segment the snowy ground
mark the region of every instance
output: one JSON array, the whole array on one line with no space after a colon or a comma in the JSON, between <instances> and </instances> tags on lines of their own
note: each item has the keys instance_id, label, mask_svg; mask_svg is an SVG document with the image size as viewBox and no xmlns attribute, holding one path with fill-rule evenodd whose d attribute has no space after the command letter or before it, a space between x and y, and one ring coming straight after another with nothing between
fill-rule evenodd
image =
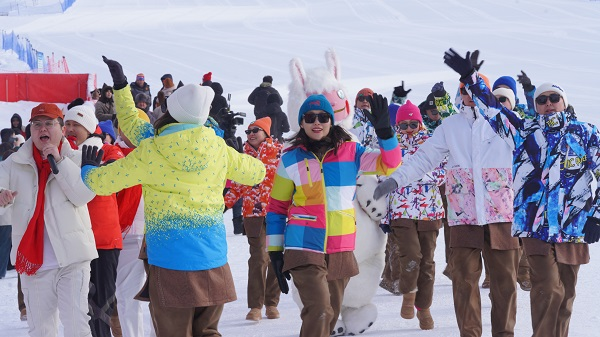
<instances>
[{"instance_id":1,"label":"snowy ground","mask_svg":"<svg viewBox=\"0 0 600 337\"><path fill-rule=\"evenodd\" d=\"M154 95L160 87L159 77L170 72L176 81L199 83L204 73L213 71L213 81L221 82L226 92L232 94L232 108L236 111L252 112L245 99L265 74L270 74L285 100L290 77L288 67L290 59L300 56L306 68L324 66L324 51L331 46L335 48L342 63L342 77L351 98L364 86L388 96L403 79L412 90L408 98L420 103L436 81L444 80L449 91L456 91L457 76L442 63L443 52L450 46L462 53L469 49L480 49L485 63L482 70L491 80L503 75L517 75L522 68L536 84L554 80L565 89L580 119L598 124L597 103L600 71L600 2L583 0L505 0L419 0L415 1L369 0L306 0L302 1L234 0L219 3L205 0L106 0L102 1L78 0L65 14L0 17L0 27L27 36L38 50L66 57L72 72L97 73L99 82L110 82L109 74L101 58L101 54L121 62L130 81L139 72L145 73ZM250 323L244 320L246 313L246 262L248 255L246 238L230 233L228 237L230 261L236 284L238 300L225 306L220 328L224 336L296 336L300 326L299 311L289 296L282 296L281 319ZM401 298L379 291L375 299L380 316L366 336L458 336L452 303L451 283L443 274L443 240L439 240L436 252L437 274L432 313L437 327L432 331L419 331L417 319L406 321L399 317ZM599 263L600 245L591 245L592 263L581 268L571 327L571 336L595 336L600 319L599 297L595 287L600 275ZM7 278L0 281L0 336L27 336L26 324L19 321L16 306L16 275L10 271ZM516 336L532 335L528 293L519 290ZM8 127L12 113L19 112L26 121L35 102L0 103L0 128ZM0 53L0 71L22 71L8 53ZM482 298L485 337L490 335L489 300L485 289Z\"/></svg>"}]
</instances>

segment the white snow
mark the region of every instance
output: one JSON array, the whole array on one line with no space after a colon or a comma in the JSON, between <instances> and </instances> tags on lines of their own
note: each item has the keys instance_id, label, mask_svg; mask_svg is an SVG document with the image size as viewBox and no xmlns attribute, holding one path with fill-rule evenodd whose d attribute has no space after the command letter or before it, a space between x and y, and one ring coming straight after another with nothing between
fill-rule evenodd
<instances>
[{"instance_id":1,"label":"white snow","mask_svg":"<svg viewBox=\"0 0 600 337\"><path fill-rule=\"evenodd\" d=\"M552 80L564 88L581 121L600 122L597 106L600 70L600 2L583 0L462 0L418 0L414 1L370 0L306 0L302 1L232 0L221 2L201 0L78 0L66 13L0 17L0 27L29 38L34 47L47 55L66 56L71 73L97 73L99 85L112 82L101 55L120 61L130 81L140 72L144 73L154 96L161 86L159 78L166 73L172 73L175 82L200 83L203 74L212 70L213 80L222 84L226 94L232 93L232 109L247 112L251 121L252 108L245 99L267 73L273 76L275 86L286 100L289 78L288 62L294 57L301 58L306 68L324 66L324 52L329 47L335 48L342 63L342 77L352 99L359 88L368 87L389 97L394 87L405 81L406 87L413 88L408 98L418 103L423 100L435 82L443 80L448 91L455 92L459 77L442 62L444 50L452 47L464 55L466 50L479 49L485 62L481 71L493 80L502 75L516 76L523 69L536 85ZM238 300L226 306L219 326L223 336L298 336L300 324L299 311L289 295L282 295L280 307L282 319L251 323L244 320L247 311L246 298L247 242L245 237L233 235L229 212L227 220L230 263L236 284ZM416 319L407 321L398 317L402 299L380 290L375 300L380 317L364 336L458 336L452 301L451 282L441 274L444 267L443 233L441 231L436 254L437 267L436 282L432 313L437 327L432 331L420 331ZM592 263L581 267L570 331L572 336L595 336L600 319L599 298L595 283L600 277L598 258L600 244L591 245ZM19 321L16 299L16 274L12 271L0 283L0 335L18 337L27 335L26 323ZM516 336L527 336L532 334L528 293L519 289ZM11 114L19 112L26 121L35 102L0 103L0 128L8 127ZM12 53L2 52L0 56L0 71L23 71L23 65L15 61ZM484 336L490 336L490 303L487 290L482 290Z\"/></svg>"}]
</instances>

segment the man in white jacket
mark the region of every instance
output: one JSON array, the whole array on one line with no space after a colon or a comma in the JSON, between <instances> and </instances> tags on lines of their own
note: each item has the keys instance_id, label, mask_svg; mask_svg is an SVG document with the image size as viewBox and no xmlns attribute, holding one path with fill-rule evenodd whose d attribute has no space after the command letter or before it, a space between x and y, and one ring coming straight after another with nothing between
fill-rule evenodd
<instances>
[{"instance_id":1,"label":"man in white jacket","mask_svg":"<svg viewBox=\"0 0 600 337\"><path fill-rule=\"evenodd\" d=\"M456 317L461 336L468 337L482 336L481 301L478 283L482 272L481 254L485 254L490 268L491 284L490 289L492 306L491 319L493 336L513 336L516 319L516 272L518 264L518 240L510 235L513 216L512 203L513 199L512 182L512 150L491 128L485 119L474 109L475 105L468 91L462 86L460 112L446 118L429 139L386 180L382 182L374 192L374 198L378 199L397 188L415 181L439 165L447 155L448 161L446 168L446 193L448 200L448 220L450 232L453 295Z\"/></svg>"},{"instance_id":2,"label":"man in white jacket","mask_svg":"<svg viewBox=\"0 0 600 337\"><path fill-rule=\"evenodd\" d=\"M94 194L83 183L80 177L80 154L72 150L63 136L63 113L55 104L42 103L31 110L31 137L19 151L0 164L0 215L9 212L12 216L12 235L13 245L11 256L21 277L22 287L27 308L27 316L30 336L57 336L59 312L65 336L91 336L87 302L90 274L90 261L98 257L86 204L93 198ZM57 171L52 172L48 159L51 155L55 158Z\"/></svg>"}]
</instances>

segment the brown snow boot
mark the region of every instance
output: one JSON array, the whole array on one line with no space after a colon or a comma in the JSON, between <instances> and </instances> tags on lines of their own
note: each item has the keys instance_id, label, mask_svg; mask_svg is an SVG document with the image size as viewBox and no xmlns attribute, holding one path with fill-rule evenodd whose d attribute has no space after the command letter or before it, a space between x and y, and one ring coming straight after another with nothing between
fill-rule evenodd
<instances>
[{"instance_id":1,"label":"brown snow boot","mask_svg":"<svg viewBox=\"0 0 600 337\"><path fill-rule=\"evenodd\" d=\"M248 313L246 317L246 320L257 321L259 321L263 318L262 317L261 309L257 308L252 308Z\"/></svg>"},{"instance_id":2,"label":"brown snow boot","mask_svg":"<svg viewBox=\"0 0 600 337\"><path fill-rule=\"evenodd\" d=\"M269 319L276 319L280 318L280 314L276 306L266 306L266 317Z\"/></svg>"},{"instance_id":3,"label":"brown snow boot","mask_svg":"<svg viewBox=\"0 0 600 337\"><path fill-rule=\"evenodd\" d=\"M434 327L434 322L430 312L429 308L425 309L422 309L417 311L417 317L419 321L419 325L421 330L432 330Z\"/></svg>"},{"instance_id":4,"label":"brown snow boot","mask_svg":"<svg viewBox=\"0 0 600 337\"><path fill-rule=\"evenodd\" d=\"M414 293L408 293L403 295L403 300L401 308L400 316L405 319L410 319L414 318L415 315L414 310L414 306L416 295L416 293L412 292Z\"/></svg>"}]
</instances>

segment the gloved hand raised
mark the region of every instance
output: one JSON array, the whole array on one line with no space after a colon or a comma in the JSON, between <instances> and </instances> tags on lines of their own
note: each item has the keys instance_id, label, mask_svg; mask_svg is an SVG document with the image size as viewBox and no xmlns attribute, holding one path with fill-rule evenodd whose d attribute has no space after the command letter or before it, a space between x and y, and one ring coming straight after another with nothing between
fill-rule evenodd
<instances>
[{"instance_id":1,"label":"gloved hand raised","mask_svg":"<svg viewBox=\"0 0 600 337\"><path fill-rule=\"evenodd\" d=\"M407 97L408 94L412 89L405 90L404 85L404 81L401 82L403 83L399 86L395 87L394 88L393 94L398 97Z\"/></svg>"},{"instance_id":2,"label":"gloved hand raised","mask_svg":"<svg viewBox=\"0 0 600 337\"><path fill-rule=\"evenodd\" d=\"M600 237L600 220L589 216L584 226L584 230L581 232L585 234L584 239L588 244L595 243L599 241Z\"/></svg>"},{"instance_id":3,"label":"gloved hand raised","mask_svg":"<svg viewBox=\"0 0 600 337\"><path fill-rule=\"evenodd\" d=\"M399 187L396 181L392 178L388 178L382 182L378 184L378 185L374 191L373 196L374 199L377 200L395 190Z\"/></svg>"},{"instance_id":4,"label":"gloved hand raised","mask_svg":"<svg viewBox=\"0 0 600 337\"><path fill-rule=\"evenodd\" d=\"M479 64L478 62L479 50L474 50L470 57L471 63L473 66L475 70L479 71L479 70L484 62L484 60L482 60Z\"/></svg>"},{"instance_id":5,"label":"gloved hand raised","mask_svg":"<svg viewBox=\"0 0 600 337\"><path fill-rule=\"evenodd\" d=\"M379 94L375 93L371 96L367 96L371 107L371 111L363 110L363 112L367 117L373 126L375 130L376 134L379 139L388 139L394 136L394 132L390 124L390 119L388 111L388 102L386 98Z\"/></svg>"},{"instance_id":6,"label":"gloved hand raised","mask_svg":"<svg viewBox=\"0 0 600 337\"><path fill-rule=\"evenodd\" d=\"M114 60L109 59L104 56L102 56L104 63L106 63L109 69L111 76L113 80L113 86L114 90L119 90L125 88L128 84L126 76L124 74L121 64Z\"/></svg>"},{"instance_id":7,"label":"gloved hand raised","mask_svg":"<svg viewBox=\"0 0 600 337\"><path fill-rule=\"evenodd\" d=\"M240 153L244 153L243 142L240 136L236 137L232 137L225 140L227 145L233 148Z\"/></svg>"},{"instance_id":8,"label":"gloved hand raised","mask_svg":"<svg viewBox=\"0 0 600 337\"><path fill-rule=\"evenodd\" d=\"M289 272L282 272L284 262L283 257L283 252L279 251L273 251L268 253L271 261L271 263L278 281L279 286L282 293L287 294L289 291L289 287L286 280L292 280Z\"/></svg>"},{"instance_id":9,"label":"gloved hand raised","mask_svg":"<svg viewBox=\"0 0 600 337\"><path fill-rule=\"evenodd\" d=\"M443 81L441 81L439 82L434 84L434 85L431 90L432 94L433 92L434 97L444 97L446 93L443 83Z\"/></svg>"},{"instance_id":10,"label":"gloved hand raised","mask_svg":"<svg viewBox=\"0 0 600 337\"><path fill-rule=\"evenodd\" d=\"M475 70L472 64L471 58L471 53L468 51L465 58L464 58L451 48L445 52L444 59L444 63L446 64L455 71L461 76L461 81L467 79Z\"/></svg>"},{"instance_id":11,"label":"gloved hand raised","mask_svg":"<svg viewBox=\"0 0 600 337\"><path fill-rule=\"evenodd\" d=\"M534 90L534 86L533 86L530 78L523 72L525 71L521 71L521 75L517 75L517 81L522 84L523 89L525 92L529 92Z\"/></svg>"},{"instance_id":12,"label":"gloved hand raised","mask_svg":"<svg viewBox=\"0 0 600 337\"><path fill-rule=\"evenodd\" d=\"M98 147L94 146L83 145L82 150L82 154L81 167L88 165L96 166L100 166L104 152L101 148L98 152Z\"/></svg>"}]
</instances>

